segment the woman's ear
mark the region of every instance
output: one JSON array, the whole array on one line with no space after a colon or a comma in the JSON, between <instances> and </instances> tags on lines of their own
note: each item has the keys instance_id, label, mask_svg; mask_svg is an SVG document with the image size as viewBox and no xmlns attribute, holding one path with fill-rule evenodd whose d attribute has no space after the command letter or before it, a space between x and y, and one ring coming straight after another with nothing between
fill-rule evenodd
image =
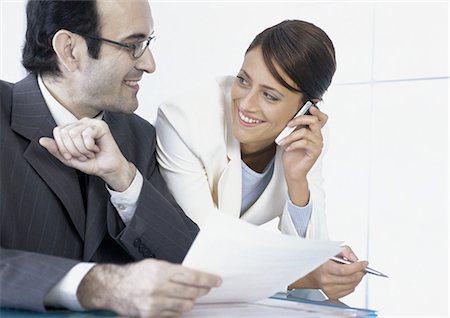
<instances>
[{"instance_id":1,"label":"woman's ear","mask_svg":"<svg viewBox=\"0 0 450 318\"><path fill-rule=\"evenodd\" d=\"M311 102L315 105L322 101L322 99L312 99Z\"/></svg>"},{"instance_id":2,"label":"woman's ear","mask_svg":"<svg viewBox=\"0 0 450 318\"><path fill-rule=\"evenodd\" d=\"M78 67L79 60L74 53L76 45L80 42L77 36L73 33L66 30L62 29L56 32L52 40L52 45L55 52L58 58L58 64L63 67L69 72L75 71Z\"/></svg>"}]
</instances>

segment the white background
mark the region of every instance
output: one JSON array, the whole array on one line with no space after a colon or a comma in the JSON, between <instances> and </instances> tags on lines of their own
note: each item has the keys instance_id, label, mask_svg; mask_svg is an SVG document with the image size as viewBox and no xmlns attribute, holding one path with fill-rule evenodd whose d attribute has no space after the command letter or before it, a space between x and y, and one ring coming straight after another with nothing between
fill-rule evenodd
<instances>
[{"instance_id":1,"label":"white background","mask_svg":"<svg viewBox=\"0 0 450 318\"><path fill-rule=\"evenodd\" d=\"M334 42L337 53L338 69L331 87L326 95L323 110L329 114L329 150L325 159L328 225L332 240L342 240L352 246L360 258L369 260L371 266L388 274L390 278L365 277L354 294L343 299L348 305L375 308L382 317L447 317L449 313L449 220L448 216L449 80L449 1L347 2L180 2L154 1L152 7L158 39L154 51L158 72L146 76L141 85L139 114L153 122L158 104L165 99L188 89L201 79L227 74L236 74L241 64L244 52L254 36L265 28L288 18L308 20L323 28ZM0 76L2 80L17 81L26 74L19 62L25 27L24 2L1 0L0 59Z\"/></svg>"}]
</instances>

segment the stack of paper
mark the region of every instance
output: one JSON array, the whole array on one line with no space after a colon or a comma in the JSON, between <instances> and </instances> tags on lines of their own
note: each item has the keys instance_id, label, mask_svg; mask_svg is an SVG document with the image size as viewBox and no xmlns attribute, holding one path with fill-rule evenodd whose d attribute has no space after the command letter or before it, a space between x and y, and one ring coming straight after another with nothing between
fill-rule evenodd
<instances>
[{"instance_id":1,"label":"stack of paper","mask_svg":"<svg viewBox=\"0 0 450 318\"><path fill-rule=\"evenodd\" d=\"M219 275L224 280L221 287L212 289L209 294L199 298L198 303L238 302L260 300L271 296L277 292L283 290L291 283L304 276L341 251L341 242L310 240L269 231L238 219L233 218L223 213L212 213L201 229L182 264L187 267Z\"/></svg>"}]
</instances>

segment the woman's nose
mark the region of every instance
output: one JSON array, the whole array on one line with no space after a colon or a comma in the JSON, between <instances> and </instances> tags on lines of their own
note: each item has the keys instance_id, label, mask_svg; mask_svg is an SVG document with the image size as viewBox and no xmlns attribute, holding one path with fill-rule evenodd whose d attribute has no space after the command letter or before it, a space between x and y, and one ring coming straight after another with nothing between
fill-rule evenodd
<instances>
[{"instance_id":1,"label":"woman's nose","mask_svg":"<svg viewBox=\"0 0 450 318\"><path fill-rule=\"evenodd\" d=\"M240 103L240 107L241 109L246 111L251 112L256 110L258 106L257 101L257 94L253 92L249 91L246 95L241 98Z\"/></svg>"}]
</instances>

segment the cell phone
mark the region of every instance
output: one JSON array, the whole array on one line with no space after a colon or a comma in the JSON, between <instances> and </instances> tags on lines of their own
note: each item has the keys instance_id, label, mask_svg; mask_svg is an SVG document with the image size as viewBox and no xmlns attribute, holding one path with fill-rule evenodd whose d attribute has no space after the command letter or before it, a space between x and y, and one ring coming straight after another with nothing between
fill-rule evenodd
<instances>
[{"instance_id":1,"label":"cell phone","mask_svg":"<svg viewBox=\"0 0 450 318\"><path fill-rule=\"evenodd\" d=\"M275 140L276 144L280 145L281 140L282 140L293 132L296 128L296 126L292 127L290 127L286 126L277 137ZM309 115L309 108L315 105L311 101L307 101L300 109L293 118L293 119L299 116L305 115L305 114Z\"/></svg>"}]
</instances>

